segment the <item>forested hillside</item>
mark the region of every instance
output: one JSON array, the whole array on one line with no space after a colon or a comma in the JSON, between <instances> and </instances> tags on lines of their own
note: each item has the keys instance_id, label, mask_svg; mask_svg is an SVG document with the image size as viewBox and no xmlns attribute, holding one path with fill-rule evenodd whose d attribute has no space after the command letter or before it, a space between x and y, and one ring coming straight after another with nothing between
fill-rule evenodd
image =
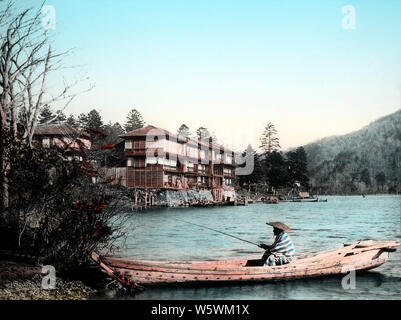
<instances>
[{"instance_id":1,"label":"forested hillside","mask_svg":"<svg viewBox=\"0 0 401 320\"><path fill-rule=\"evenodd\" d=\"M346 135L330 137L314 142L304 146L308 159L308 171L311 185L316 191L332 193L401 192L401 110L392 114L379 119L358 131Z\"/></svg>"}]
</instances>

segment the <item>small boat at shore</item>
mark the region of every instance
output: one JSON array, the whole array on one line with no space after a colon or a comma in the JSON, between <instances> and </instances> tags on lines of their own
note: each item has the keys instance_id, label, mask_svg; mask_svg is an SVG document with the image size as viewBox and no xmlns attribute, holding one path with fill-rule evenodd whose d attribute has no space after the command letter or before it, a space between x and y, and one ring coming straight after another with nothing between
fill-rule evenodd
<instances>
[{"instance_id":1,"label":"small boat at shore","mask_svg":"<svg viewBox=\"0 0 401 320\"><path fill-rule=\"evenodd\" d=\"M293 199L293 202L318 202L318 199L316 198L297 198Z\"/></svg>"},{"instance_id":2,"label":"small boat at shore","mask_svg":"<svg viewBox=\"0 0 401 320\"><path fill-rule=\"evenodd\" d=\"M343 274L353 270L357 271L373 269L385 263L390 252L394 252L400 243L393 241L375 241L370 240L351 244L346 244L341 248L320 253L307 257L294 259L291 263L280 266L260 266L258 259L242 259L219 261L199 261L179 262L157 261L136 261L119 258L105 257L93 253L92 258L108 275L118 280L125 286L133 288L140 286L163 286L168 285L172 286L201 284L206 285L214 285L232 283L265 282L272 281L319 277L323 276Z\"/></svg>"},{"instance_id":3,"label":"small boat at shore","mask_svg":"<svg viewBox=\"0 0 401 320\"><path fill-rule=\"evenodd\" d=\"M283 198L278 201L281 202L313 202L311 203L318 202L327 202L327 199L322 199L310 197L311 198Z\"/></svg>"}]
</instances>

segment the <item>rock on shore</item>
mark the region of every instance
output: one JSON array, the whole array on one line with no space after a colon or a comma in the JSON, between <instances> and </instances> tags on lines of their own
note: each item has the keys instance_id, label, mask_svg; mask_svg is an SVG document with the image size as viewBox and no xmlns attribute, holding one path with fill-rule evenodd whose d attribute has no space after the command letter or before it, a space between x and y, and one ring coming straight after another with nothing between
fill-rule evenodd
<instances>
[{"instance_id":1,"label":"rock on shore","mask_svg":"<svg viewBox=\"0 0 401 320\"><path fill-rule=\"evenodd\" d=\"M42 269L39 267L17 262L6 261L2 260L0 263L0 300L81 300L96 292L96 290L85 285L80 281L67 281L57 277L56 280L56 289L42 289L42 281L43 277L40 273Z\"/></svg>"},{"instance_id":2,"label":"rock on shore","mask_svg":"<svg viewBox=\"0 0 401 320\"><path fill-rule=\"evenodd\" d=\"M210 190L186 190L188 191L182 190L161 190L155 192L155 206L177 206L190 203L201 201L213 201L213 196Z\"/></svg>"},{"instance_id":3,"label":"rock on shore","mask_svg":"<svg viewBox=\"0 0 401 320\"><path fill-rule=\"evenodd\" d=\"M75 281L71 282L60 279L57 279L56 284L56 289L42 289L42 278L40 275L36 275L29 280L17 280L0 285L0 300L80 300L84 299L91 294L95 293L96 291L86 286L81 281Z\"/></svg>"}]
</instances>

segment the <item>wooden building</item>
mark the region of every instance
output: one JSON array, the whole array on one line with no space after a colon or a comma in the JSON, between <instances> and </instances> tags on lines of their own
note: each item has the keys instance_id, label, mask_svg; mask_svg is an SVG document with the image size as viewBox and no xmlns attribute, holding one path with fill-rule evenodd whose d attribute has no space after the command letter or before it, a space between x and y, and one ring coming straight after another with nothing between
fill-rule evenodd
<instances>
[{"instance_id":1,"label":"wooden building","mask_svg":"<svg viewBox=\"0 0 401 320\"><path fill-rule=\"evenodd\" d=\"M81 152L82 146L86 149L91 149L91 143L89 135L84 131L73 127L67 124L53 124L49 125L38 126L34 132L33 139L34 143L47 148L58 148L66 150L68 155L68 160L77 159L82 160Z\"/></svg>"},{"instance_id":2,"label":"wooden building","mask_svg":"<svg viewBox=\"0 0 401 320\"><path fill-rule=\"evenodd\" d=\"M183 190L194 189L209 189L213 191L215 201L229 200L233 201L235 199L225 199L234 193L233 182L235 175L235 169L234 152L226 149L222 146L213 144L206 141L199 141L171 133L165 130L150 125L130 132L120 137L125 140L125 156L127 160L127 179L126 183L127 187L142 188Z\"/></svg>"}]
</instances>

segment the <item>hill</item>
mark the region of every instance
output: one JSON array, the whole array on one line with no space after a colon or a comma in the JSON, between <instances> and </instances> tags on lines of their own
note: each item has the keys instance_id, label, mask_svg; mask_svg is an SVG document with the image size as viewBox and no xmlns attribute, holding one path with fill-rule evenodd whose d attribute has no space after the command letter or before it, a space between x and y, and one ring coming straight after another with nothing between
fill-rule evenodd
<instances>
[{"instance_id":1,"label":"hill","mask_svg":"<svg viewBox=\"0 0 401 320\"><path fill-rule=\"evenodd\" d=\"M391 192L401 191L401 110L379 119L359 130L346 135L329 137L306 145L304 147L308 157L308 169L311 185L315 187L315 191L342 194L342 193Z\"/></svg>"}]
</instances>

